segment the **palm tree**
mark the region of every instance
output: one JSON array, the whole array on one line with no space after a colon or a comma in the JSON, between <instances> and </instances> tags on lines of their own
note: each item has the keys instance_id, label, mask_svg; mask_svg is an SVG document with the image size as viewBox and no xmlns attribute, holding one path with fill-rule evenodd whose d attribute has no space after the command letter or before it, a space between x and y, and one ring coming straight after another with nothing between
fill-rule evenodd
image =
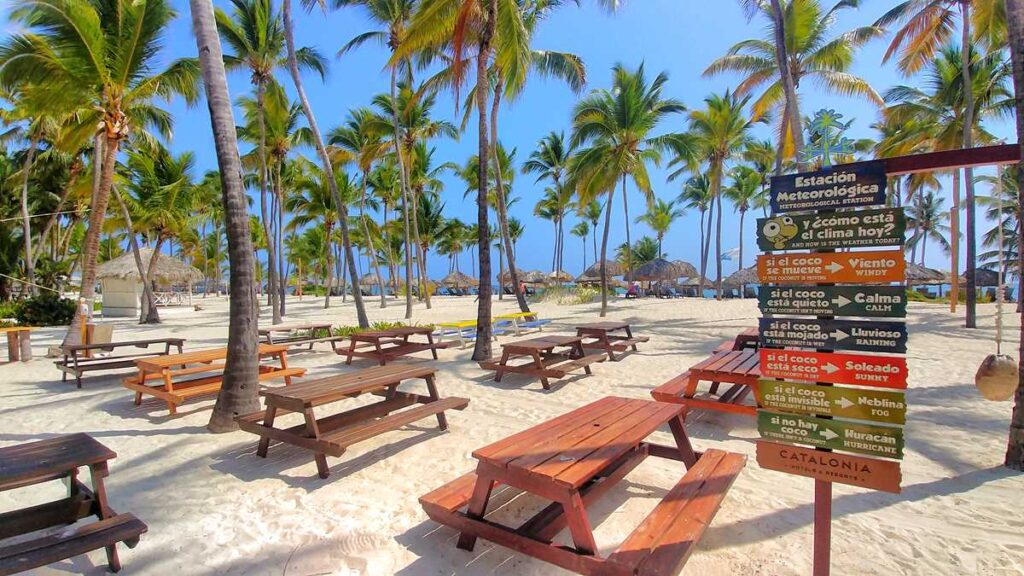
<instances>
[{"instance_id":1,"label":"palm tree","mask_svg":"<svg viewBox=\"0 0 1024 576\"><path fill-rule=\"evenodd\" d=\"M360 182L360 201L359 216L363 224L363 233L368 243L369 253L375 253L373 237L370 233L368 220L365 213L369 175L375 164L384 156L386 149L379 123L371 110L367 108L352 109L343 126L332 130L328 135L328 142L345 150L352 156L362 175ZM386 298L387 292L382 284L381 288L380 307L385 308L387 304ZM383 282L377 259L373 257L374 274Z\"/></svg>"},{"instance_id":2,"label":"palm tree","mask_svg":"<svg viewBox=\"0 0 1024 576\"><path fill-rule=\"evenodd\" d=\"M753 204L754 208L762 209L764 218L768 216L769 200L769 187L776 156L775 148L770 140L752 140L745 148L742 153L742 158L759 175L761 183L761 190Z\"/></svg>"},{"instance_id":3,"label":"palm tree","mask_svg":"<svg viewBox=\"0 0 1024 576\"><path fill-rule=\"evenodd\" d=\"M425 140L419 140L413 147L408 156L410 161L408 167L409 175L408 182L414 201L412 209L414 239L419 245L417 249L418 280L425 288L429 279L427 272L427 261L419 228L421 220L418 215L419 203L418 198L428 193L433 194L440 194L444 188L439 176L441 172L448 169L449 165L434 166L432 161L436 149L427 147ZM431 290L424 290L418 292L420 298L424 299L427 309L431 308Z\"/></svg>"},{"instance_id":4,"label":"palm tree","mask_svg":"<svg viewBox=\"0 0 1024 576\"><path fill-rule=\"evenodd\" d=\"M602 205L595 200L584 203L576 202L576 215L588 223L592 231L592 245L595 262L597 261L597 234L598 226L603 210Z\"/></svg>"},{"instance_id":5,"label":"palm tree","mask_svg":"<svg viewBox=\"0 0 1024 576\"><path fill-rule=\"evenodd\" d=\"M290 195L285 201L285 206L293 215L288 226L290 232L311 224L324 230L324 238L331 238L338 211L335 206L332 192L326 181L328 176L317 166L304 160L303 177L299 180L296 190L297 194ZM330 243L325 243L323 253L319 255L323 262L327 273L325 282L326 294L324 302L324 308L330 307L330 293L333 282L333 269ZM335 177L348 178L343 172L335 172Z\"/></svg>"},{"instance_id":6,"label":"palm tree","mask_svg":"<svg viewBox=\"0 0 1024 576\"><path fill-rule=\"evenodd\" d=\"M579 221L570 231L571 234L577 237L581 238L582 245L582 270L586 270L586 239L590 232L590 224L586 221Z\"/></svg>"},{"instance_id":7,"label":"palm tree","mask_svg":"<svg viewBox=\"0 0 1024 576\"><path fill-rule=\"evenodd\" d=\"M93 136L102 146L102 161L83 246L81 309L90 310L95 288L95 270L99 239L109 200L116 156L121 143L133 131L142 136L149 127L167 135L172 121L166 112L152 105L155 98L168 99L180 94L190 103L198 96L198 68L193 59L176 60L162 70L156 71L162 37L175 14L166 0L153 0L145 3L126 0L96 0L86 3L74 0L26 0L10 13L10 19L24 26L25 32L12 35L0 48L0 85L7 91L19 86L34 86L43 91L42 100L57 110L73 110L67 137L71 149L76 149ZM76 314L64 339L64 345L80 341L82 314ZM123 30L133 30L133 34L122 34Z\"/></svg>"},{"instance_id":8,"label":"palm tree","mask_svg":"<svg viewBox=\"0 0 1024 576\"><path fill-rule=\"evenodd\" d=\"M546 197L537 203L538 209L542 203L546 203L546 208L562 208L554 210L554 217L551 218L559 227L571 197L572 189L568 184L568 171L570 159L573 152L573 146L566 144L564 132L551 132L537 143L537 149L533 151L521 169L523 174L537 174L537 183L547 180L553 185L545 191ZM552 270L561 270L563 267L559 257L561 244L561 227L556 228L555 259L552 265Z\"/></svg>"},{"instance_id":9,"label":"palm tree","mask_svg":"<svg viewBox=\"0 0 1024 576\"><path fill-rule=\"evenodd\" d=\"M1019 0L1005 0L1005 8L1014 83L1015 94L1024 94L1024 4ZM1006 467L1016 470L1024 470L1024 386L1018 386L1014 398L1014 406L1011 419L1005 462ZM1024 100L1016 98L1016 129L1018 142L1024 140ZM1017 195L1016 202L1024 205L1024 172L1018 163L1016 173ZM1024 256L1024 235L1018 229L1017 238L1017 270L1024 270L1021 260ZM1024 285L1024 278L1019 278L1018 301ZM1022 323L1020 342L1024 343L1024 323ZM1019 349L1018 359L1024 359L1024 349Z\"/></svg>"},{"instance_id":10,"label":"palm tree","mask_svg":"<svg viewBox=\"0 0 1024 576\"><path fill-rule=\"evenodd\" d=\"M255 93L255 112L257 144L258 176L262 222L268 241L268 285L271 301L273 324L281 323L280 297L276 235L271 232L271 225L274 220L269 212L267 180L270 176L268 165L266 136L265 95L269 86L276 85L273 72L286 66L288 61L285 44L286 40L279 16L273 8L271 0L231 0L234 9L232 14L218 10L216 14L218 29L223 40L235 54L225 57L225 65L228 70L247 70ZM304 47L297 52L299 66L318 72L323 79L326 73L326 62L317 51Z\"/></svg>"},{"instance_id":11,"label":"palm tree","mask_svg":"<svg viewBox=\"0 0 1024 576\"><path fill-rule=\"evenodd\" d=\"M816 0L770 0L742 0L749 19L763 13L770 23L767 38L745 40L733 45L724 56L715 60L705 71L705 75L713 75L728 71L737 72L745 76L735 91L741 96L747 96L764 87L751 108L755 119L759 119L771 109L782 106L778 131L780 135L776 171L781 174L782 161L803 149L802 119L800 115L798 90L802 79L813 79L821 86L838 95L852 95L864 97L881 106L882 100L864 79L849 73L857 49L883 33L879 26L860 27L844 33L834 34L832 29L844 9L858 7L858 2L839 1L828 11Z\"/></svg>"},{"instance_id":12,"label":"palm tree","mask_svg":"<svg viewBox=\"0 0 1024 576\"><path fill-rule=\"evenodd\" d=\"M950 232L948 210L944 208L945 198L936 196L934 192L930 191L918 197L918 201L907 209L908 223L912 223L919 232L910 239L905 249L913 249L919 242L921 247L920 265L925 265L926 249L929 240L938 244L947 254L950 250L950 244L947 238Z\"/></svg>"},{"instance_id":13,"label":"palm tree","mask_svg":"<svg viewBox=\"0 0 1024 576\"><path fill-rule=\"evenodd\" d=\"M1000 0L905 0L888 11L876 22L876 26L884 28L894 25L899 26L883 58L883 64L896 55L898 68L906 75L915 74L931 61L953 38L955 22L960 21L960 62L967 65L960 65L961 86L975 86L972 77L972 44L980 39L978 34L972 34L972 20L980 15L991 14ZM967 271L966 327L976 328L976 287L975 283L976 245L973 170L965 167L964 176L966 204ZM962 148L972 148L974 144L975 107L973 90L963 90L964 115L961 133ZM974 3L981 7L972 17L971 7ZM976 30L981 31L988 29L980 24Z\"/></svg>"},{"instance_id":14,"label":"palm tree","mask_svg":"<svg viewBox=\"0 0 1024 576\"><path fill-rule=\"evenodd\" d=\"M675 202L671 201L667 202L661 199L656 199L654 203L648 206L648 211L636 219L636 223L644 223L655 233L658 244L658 257L663 257L662 242L665 235L675 221L683 216L685 212L683 209L675 207Z\"/></svg>"},{"instance_id":15,"label":"palm tree","mask_svg":"<svg viewBox=\"0 0 1024 576\"><path fill-rule=\"evenodd\" d=\"M229 251L230 289L228 343L223 382L208 427L213 433L237 430L236 416L259 410L258 361L258 304L254 291L255 285L253 247L245 192L241 177L242 168L239 156L233 114L213 8L211 0L190 0L193 29L198 49L203 81L209 106L219 170Z\"/></svg>"},{"instance_id":16,"label":"palm tree","mask_svg":"<svg viewBox=\"0 0 1024 576\"><path fill-rule=\"evenodd\" d=\"M643 65L633 72L618 63L613 69L613 88L594 91L577 104L574 110L574 131L571 142L574 147L589 145L578 152L573 163L573 176L578 184L579 201L584 204L602 195L607 197L605 205L605 220L601 251L602 307L601 317L607 313L607 278L605 270L607 243L615 186L621 182L626 222L627 247L629 242L629 229L628 204L626 198L626 179L631 176L637 188L649 202L653 194L647 169L647 163L657 163L660 159L659 149L667 144L665 137L656 137L651 134L661 120L671 113L681 112L685 109L679 101L661 97L668 75L662 72L648 85Z\"/></svg>"},{"instance_id":17,"label":"palm tree","mask_svg":"<svg viewBox=\"0 0 1024 576\"><path fill-rule=\"evenodd\" d=\"M308 123L310 132L320 160L322 169L326 175L335 203L339 208L338 221L344 249L349 263L353 261L346 213L341 210L342 200L340 192L336 187L337 178L333 174L334 170L330 157L324 144L323 139L301 80L300 67L300 50L296 50L294 39L294 27L291 16L291 0L283 0L283 20L287 51L287 65L300 102ZM359 326L363 328L370 327L361 293L354 291L354 299ZM300 0L308 12L315 6L323 8L326 3L322 0ZM347 269L353 284L358 281L354 264L350 264ZM382 295L386 292L382 289Z\"/></svg>"},{"instance_id":18,"label":"palm tree","mask_svg":"<svg viewBox=\"0 0 1024 576\"><path fill-rule=\"evenodd\" d=\"M739 256L738 269L743 270L744 224L745 214L752 207L764 206L767 204L764 192L762 176L758 169L747 165L741 165L735 167L731 172L732 184L724 190L725 195L734 205L736 209L740 214L739 231ZM744 291L741 286L741 295Z\"/></svg>"},{"instance_id":19,"label":"palm tree","mask_svg":"<svg viewBox=\"0 0 1024 576\"><path fill-rule=\"evenodd\" d=\"M749 132L753 123L744 110L751 96L741 97L727 90L723 95L713 94L705 99L705 109L690 112L689 123L690 133L694 139L699 156L707 163L711 197L717 209L717 217L715 225L716 261L716 290L718 299L722 299L722 268L721 229L722 209L721 202L722 188L725 166L732 157L742 151L749 141ZM702 260L701 283L706 272L706 266Z\"/></svg>"}]
</instances>

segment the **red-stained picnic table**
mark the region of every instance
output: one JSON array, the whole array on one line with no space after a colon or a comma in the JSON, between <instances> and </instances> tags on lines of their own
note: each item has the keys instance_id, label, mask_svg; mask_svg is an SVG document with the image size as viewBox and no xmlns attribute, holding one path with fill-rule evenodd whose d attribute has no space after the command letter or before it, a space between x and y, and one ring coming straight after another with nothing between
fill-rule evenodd
<instances>
[{"instance_id":1,"label":"red-stained picnic table","mask_svg":"<svg viewBox=\"0 0 1024 576\"><path fill-rule=\"evenodd\" d=\"M734 350L739 350L747 348L757 348L759 344L759 327L752 327L744 330L737 335L733 341L731 349ZM722 344L727 344L728 342Z\"/></svg>"},{"instance_id":2,"label":"red-stained picnic table","mask_svg":"<svg viewBox=\"0 0 1024 576\"><path fill-rule=\"evenodd\" d=\"M600 349L605 352L610 360L616 361L615 352L624 352L629 348L637 352L637 343L643 343L649 341L649 337L634 337L629 323L620 321L604 321L594 323L584 324L576 326L577 336L587 338L583 343L584 348ZM621 331L624 335L614 334Z\"/></svg>"},{"instance_id":3,"label":"red-stained picnic table","mask_svg":"<svg viewBox=\"0 0 1024 576\"><path fill-rule=\"evenodd\" d=\"M477 536L581 574L675 574L687 560L745 462L745 456L712 449L702 454L694 452L684 428L681 406L644 400L607 397L472 452L478 462L475 470L421 497L420 502L431 519L461 531L458 548L473 550ZM649 455L683 462L688 470L635 531L626 538L613 554L600 557L586 510ZM552 503L516 528L485 518L493 490L502 486L529 492ZM674 447L647 442L646 438L667 423L676 443ZM573 546L558 545L552 541L567 526L572 538Z\"/></svg>"},{"instance_id":4,"label":"red-stained picnic table","mask_svg":"<svg viewBox=\"0 0 1024 576\"><path fill-rule=\"evenodd\" d=\"M760 377L760 364L759 351L755 348L743 348L735 350L720 350L715 352L708 358L692 366L687 371L652 390L651 394L656 400L684 405L688 410L695 408L756 416L757 405L742 404L743 399L752 391L757 395L757 382ZM716 395L720 383L733 384L723 393L716 398L696 398L698 384L703 380L711 383L710 395Z\"/></svg>"},{"instance_id":5,"label":"red-stained picnic table","mask_svg":"<svg viewBox=\"0 0 1024 576\"><path fill-rule=\"evenodd\" d=\"M337 354L346 356L346 365L350 365L354 357L368 358L377 360L381 366L386 365L387 361L403 356L426 350L430 350L434 360L438 359L437 349L443 349L448 347L448 343L434 342L432 334L434 329L424 326L404 326L383 330L354 333L350 336L350 345L336 350ZM418 342L409 340L411 336L426 336L426 342Z\"/></svg>"},{"instance_id":6,"label":"red-stained picnic table","mask_svg":"<svg viewBox=\"0 0 1024 576\"><path fill-rule=\"evenodd\" d=\"M590 364L604 360L604 354L585 354L581 337L553 335L539 337L502 344L502 356L478 362L482 369L495 370L494 380L500 382L502 377L506 372L519 373L539 377L545 391L550 389L549 378L562 379L572 370L583 368L586 374L592 374ZM520 364L509 364L510 360L516 360L526 358L528 362Z\"/></svg>"}]
</instances>

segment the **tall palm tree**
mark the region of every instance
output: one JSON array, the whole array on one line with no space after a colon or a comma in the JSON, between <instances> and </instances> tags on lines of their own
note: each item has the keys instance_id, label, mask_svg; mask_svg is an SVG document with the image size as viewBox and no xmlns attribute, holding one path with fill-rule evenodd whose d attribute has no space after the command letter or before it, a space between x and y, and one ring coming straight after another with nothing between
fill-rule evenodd
<instances>
[{"instance_id":1,"label":"tall palm tree","mask_svg":"<svg viewBox=\"0 0 1024 576\"><path fill-rule=\"evenodd\" d=\"M1015 94L1024 94L1024 3L1020 0L1005 0L1007 26L1013 73ZM1014 406L1012 414L1006 454L1004 462L1007 467L1016 470L1024 470L1024 386L1018 386L1014 396ZM1015 107L1016 128L1018 143L1024 141L1024 100L1017 98ZM1016 171L1017 183L1017 204L1024 204L1024 172L1018 162ZM1024 256L1024 235L1018 227L1017 238L1018 270L1024 270L1021 260ZM1024 362L1024 323L1022 323L1020 345L1018 349L1018 362ZM1024 287L1024 279L1019 279L1018 287ZM1019 288L1018 295L1022 293Z\"/></svg>"},{"instance_id":2,"label":"tall palm tree","mask_svg":"<svg viewBox=\"0 0 1024 576\"><path fill-rule=\"evenodd\" d=\"M352 262L349 229L346 213L341 209L342 201L340 192L336 187L337 178L333 175L332 161L324 144L323 138L302 83L300 71L300 51L295 47L293 22L291 16L291 0L283 0L282 12L287 52L287 66L309 127L311 135L321 163L321 167L326 175L335 203L339 208L338 215L338 222L344 248L348 262ZM359 326L365 328L370 327L361 294L355 290L353 295ZM326 8L326 3L322 0L300 0L303 6L308 11L315 7ZM348 269L349 277L354 284L357 280L357 275L354 264L349 264Z\"/></svg>"},{"instance_id":3,"label":"tall palm tree","mask_svg":"<svg viewBox=\"0 0 1024 576\"><path fill-rule=\"evenodd\" d=\"M443 184L439 178L441 172L448 169L448 165L434 166L433 161L435 148L428 148L425 140L420 140L414 145L408 157L410 161L408 166L409 176L408 183L414 202L412 209L414 239L419 245L417 249L417 260L418 272L417 277L425 288L429 279L427 273L427 260L419 226L421 221L418 214L420 201L418 199L425 194L440 194L443 189ZM425 300L426 308L431 309L431 290L421 290L418 295Z\"/></svg>"},{"instance_id":4,"label":"tall palm tree","mask_svg":"<svg viewBox=\"0 0 1024 576\"><path fill-rule=\"evenodd\" d=\"M657 137L652 134L661 120L670 114L685 111L682 103L672 98L663 98L662 93L668 78L665 72L659 74L648 84L643 64L633 71L618 63L613 69L613 88L593 91L576 105L574 112L574 130L572 141L573 147L582 147L576 155L572 170L581 204L605 195L605 220L601 251L602 307L601 317L607 314L607 277L605 270L608 237L615 187L621 182L623 201L626 220L627 246L629 242L629 224L626 182L629 176L649 203L653 195L647 168L648 163L657 163L660 159L659 149L667 145L666 137Z\"/></svg>"},{"instance_id":5,"label":"tall palm tree","mask_svg":"<svg viewBox=\"0 0 1024 576\"><path fill-rule=\"evenodd\" d=\"M905 0L886 12L875 24L880 27L898 26L883 59L884 63L896 56L899 69L906 75L915 74L931 61L953 39L957 19L960 25L960 62L967 64L960 67L962 86L973 86L971 64L972 46L979 35L971 32L973 20L980 14L992 13L999 0ZM966 327L976 328L976 243L973 169L965 168L964 176L966 208L967 270ZM974 144L973 132L975 107L973 90L964 90L964 122L961 128L962 148L972 148ZM971 7L976 3L982 8L972 14ZM992 30L980 24L976 30Z\"/></svg>"},{"instance_id":6,"label":"tall palm tree","mask_svg":"<svg viewBox=\"0 0 1024 576\"><path fill-rule=\"evenodd\" d=\"M331 239L338 211L335 206L332 192L326 181L328 176L318 167L304 160L303 176L299 182L295 194L288 196L284 205L293 215L287 227L291 232L311 224L324 230L324 239ZM325 283L326 293L324 303L324 309L330 306L330 294L333 283L333 267L331 255L331 246L329 242L323 246L323 253L319 255L323 262L327 273ZM335 172L335 178L344 173Z\"/></svg>"},{"instance_id":7,"label":"tall palm tree","mask_svg":"<svg viewBox=\"0 0 1024 576\"><path fill-rule=\"evenodd\" d=\"M683 209L675 207L675 202L671 201L667 202L661 199L656 199L654 203L648 206L647 212L636 219L636 223L644 223L656 234L659 258L664 254L662 247L663 238L670 228L673 223L686 213Z\"/></svg>"},{"instance_id":8,"label":"tall palm tree","mask_svg":"<svg viewBox=\"0 0 1024 576\"><path fill-rule=\"evenodd\" d=\"M279 280L278 276L276 235L271 232L271 224L274 220L270 214L267 182L270 175L268 165L264 109L266 92L269 86L276 85L275 71L287 66L286 40L279 14L273 9L272 0L230 0L234 10L231 14L218 10L216 14L218 28L224 43L230 47L234 54L225 56L225 65L228 70L247 70L255 93L257 139L258 176L262 222L268 242L268 286L272 310L272 320L275 325L281 322ZM320 54L311 48L302 48L297 53L299 65L306 69L316 71L323 78L326 73L326 62Z\"/></svg>"},{"instance_id":9,"label":"tall palm tree","mask_svg":"<svg viewBox=\"0 0 1024 576\"><path fill-rule=\"evenodd\" d=\"M753 123L744 110L751 96L742 97L727 90L723 95L713 94L705 99L705 109L691 111L689 118L689 129L700 157L707 163L711 197L717 209L717 215L715 224L716 264L716 291L718 300L722 298L722 265L721 232L722 208L721 203L722 187L726 164L746 146L750 139L749 133ZM702 263L702 283L706 268Z\"/></svg>"},{"instance_id":10,"label":"tall palm tree","mask_svg":"<svg viewBox=\"0 0 1024 576\"><path fill-rule=\"evenodd\" d=\"M918 197L918 201L911 205L907 211L908 222L913 223L919 234L913 236L909 241L905 249L913 249L920 243L921 251L920 264L925 266L926 248L929 241L937 243L947 254L950 250L950 243L947 237L950 233L949 220L949 211L944 207L945 199L935 195L934 191L930 191Z\"/></svg>"},{"instance_id":11,"label":"tall palm tree","mask_svg":"<svg viewBox=\"0 0 1024 576\"><path fill-rule=\"evenodd\" d=\"M725 195L733 204L740 214L739 229L739 240L738 269L743 270L744 226L745 214L752 207L763 207L767 205L763 185L762 175L755 167L744 165L738 165L730 173L732 184L724 190Z\"/></svg>"},{"instance_id":12,"label":"tall palm tree","mask_svg":"<svg viewBox=\"0 0 1024 576\"><path fill-rule=\"evenodd\" d=\"M554 234L553 237L551 271L553 272L561 269L559 261L559 251L561 240L562 221L565 214L565 207L568 202L563 202L558 192L552 188L546 188L544 194L544 196L535 204L533 214L538 218L552 222Z\"/></svg>"},{"instance_id":13,"label":"tall palm tree","mask_svg":"<svg viewBox=\"0 0 1024 576\"><path fill-rule=\"evenodd\" d=\"M258 319L253 248L245 190L241 178L242 169L238 151L231 99L229 94L221 49L211 0L190 0L193 33L196 39L203 81L209 106L220 177L229 252L230 286L228 343L223 382L208 427L213 433L237 430L236 416L259 410L258 361Z\"/></svg>"},{"instance_id":14,"label":"tall palm tree","mask_svg":"<svg viewBox=\"0 0 1024 576\"><path fill-rule=\"evenodd\" d=\"M570 233L575 236L581 238L582 246L582 270L586 270L586 241L587 237L590 233L590 224L586 221L580 221L571 228Z\"/></svg>"},{"instance_id":15,"label":"tall palm tree","mask_svg":"<svg viewBox=\"0 0 1024 576\"><path fill-rule=\"evenodd\" d=\"M42 101L51 103L55 109L75 110L68 132L69 149L80 148L89 137L102 143L102 161L83 246L81 310L91 310L94 296L96 259L100 234L109 201L116 157L122 141L134 130L141 135L149 128L169 134L171 120L168 114L152 104L157 99L169 99L179 94L191 103L198 95L198 68L192 59L177 60L161 70L157 66L163 35L176 14L166 0L139 2L128 0L26 0L11 12L10 19L24 26L24 32L13 34L0 47L0 86L7 90L23 85L32 85L43 91ZM80 312L75 317L64 339L64 345L79 342L83 318Z\"/></svg>"},{"instance_id":16,"label":"tall palm tree","mask_svg":"<svg viewBox=\"0 0 1024 576\"><path fill-rule=\"evenodd\" d=\"M566 144L564 132L552 132L538 142L537 147L531 154L520 170L525 174L537 174L536 182L549 181L552 186L545 191L545 197L538 202L538 207L545 203L544 211L554 208L552 220L558 227L571 199L572 189L568 181L569 162L573 152L573 146ZM552 271L563 269L562 264L557 256L560 252L561 228L556 228L555 257L552 267Z\"/></svg>"},{"instance_id":17,"label":"tall palm tree","mask_svg":"<svg viewBox=\"0 0 1024 576\"><path fill-rule=\"evenodd\" d=\"M600 219L603 212L603 208L600 203L595 200L588 201L590 202L581 203L577 201L576 206L576 215L588 223L592 232L592 245L595 262L597 261L597 232Z\"/></svg>"}]
</instances>

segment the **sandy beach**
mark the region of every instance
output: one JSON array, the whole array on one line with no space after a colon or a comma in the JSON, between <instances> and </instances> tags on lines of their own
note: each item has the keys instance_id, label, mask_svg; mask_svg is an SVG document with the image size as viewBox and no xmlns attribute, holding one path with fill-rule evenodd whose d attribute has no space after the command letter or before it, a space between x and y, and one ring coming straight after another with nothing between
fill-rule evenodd
<instances>
[{"instance_id":1,"label":"sandy beach","mask_svg":"<svg viewBox=\"0 0 1024 576\"><path fill-rule=\"evenodd\" d=\"M756 300L645 299L613 302L609 318L627 320L651 341L621 360L594 365L594 376L569 377L545 392L536 380L510 374L497 384L470 359L471 350L441 350L438 384L441 394L471 398L466 411L450 413L448 433L427 420L352 447L342 458L329 458L331 477L321 481L308 451L275 445L266 459L255 457L256 437L243 431L215 436L205 430L214 397L190 400L169 418L164 404L150 399L137 407L119 379L129 372L87 376L82 391L60 380L61 374L45 356L46 347L59 342L63 329L41 329L33 335L34 361L0 366L0 446L76 432L87 432L117 452L107 484L113 508L138 515L150 528L135 550L122 549L123 574L372 575L496 574L521 576L564 573L552 566L481 540L472 554L455 548L456 533L429 520L416 501L420 495L474 468L473 449L607 395L650 399L650 390L704 358L722 341L757 323ZM902 495L893 495L835 484L832 559L833 574L969 574L1003 576L1024 573L1024 517L1020 513L1024 476L1002 468L1011 404L986 402L973 387L974 372L985 355L994 352L994 305L979 305L979 330L968 331L943 306L911 304L908 317L910 378ZM811 558L812 480L761 469L754 460L755 421L745 416L702 413L688 419L687 429L697 449L716 447L749 454L749 461L683 574L809 574ZM590 512L600 550L612 551L684 472L680 463L654 458L646 460ZM226 344L226 299L198 297L204 309L162 308L163 325L139 326L129 319L117 320L115 339L173 336L187 338L186 351ZM289 300L287 320L328 320L336 324L354 324L354 307L337 299L324 311L321 299ZM533 308L552 322L544 331L571 334L574 324L598 320L599 305L562 306L540 303ZM312 352L297 350L288 360L315 377L371 365L358 359L350 369L324 344ZM473 298L436 297L432 311L417 305L415 321L422 323L475 317ZM0 512L59 497L65 488L57 482L0 494ZM32 572L39 574L106 574L103 552L94 552ZM496 511L496 518L524 518L546 503L522 497ZM367 308L373 320L401 320L405 306L393 299L384 311L370 298ZM1006 352L1016 356L1018 320L1008 312ZM495 301L495 312L513 312L514 300Z\"/></svg>"}]
</instances>

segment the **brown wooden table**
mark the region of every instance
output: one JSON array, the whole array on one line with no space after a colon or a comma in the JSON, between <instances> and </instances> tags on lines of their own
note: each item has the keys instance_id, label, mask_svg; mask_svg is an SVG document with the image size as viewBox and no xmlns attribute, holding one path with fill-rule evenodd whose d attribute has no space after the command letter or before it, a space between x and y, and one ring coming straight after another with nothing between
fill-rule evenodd
<instances>
[{"instance_id":1,"label":"brown wooden table","mask_svg":"<svg viewBox=\"0 0 1024 576\"><path fill-rule=\"evenodd\" d=\"M337 351L336 342L345 338L332 335L332 324L328 322L310 322L308 323L282 324L266 326L261 326L258 331L261 339L267 344L287 344L291 346L307 345L311 351L315 343L328 342L333 350Z\"/></svg>"},{"instance_id":2,"label":"brown wooden table","mask_svg":"<svg viewBox=\"0 0 1024 576\"><path fill-rule=\"evenodd\" d=\"M760 376L759 351L755 348L742 348L744 349L716 351L708 358L692 366L689 370L654 389L651 393L657 401L681 404L690 409L697 408L756 416L757 405L740 404L752 390L757 398L757 382ZM710 394L716 394L720 383L733 384L716 399L696 397L697 387L701 381L711 382Z\"/></svg>"},{"instance_id":3,"label":"brown wooden table","mask_svg":"<svg viewBox=\"0 0 1024 576\"><path fill-rule=\"evenodd\" d=\"M143 394L151 395L166 401L170 415L176 414L176 406L191 397L219 392L223 381L224 360L227 356L227 348L214 348L179 354L172 354L135 360L138 371L136 376L125 378L122 382L125 387L135 391L135 404L140 406ZM288 345L259 344L258 354L261 360L269 359L276 360L277 364L260 363L258 379L262 381L282 377L290 385L293 377L299 377L305 374L306 368L289 368L287 360ZM192 376L209 374L185 380L178 380L183 376ZM155 385L146 384L150 380L160 381Z\"/></svg>"},{"instance_id":4,"label":"brown wooden table","mask_svg":"<svg viewBox=\"0 0 1024 576\"><path fill-rule=\"evenodd\" d=\"M136 359L170 354L172 347L177 349L178 354L182 354L185 338L160 338L126 341L89 344L67 345L62 347L63 359L55 361L55 366L63 372L62 382L66 381L68 373L75 376L77 388L82 388L82 376L88 371L104 371L136 367ZM118 354L111 356L93 356L94 352L110 352L126 348L145 349L145 352L129 354Z\"/></svg>"},{"instance_id":5,"label":"brown wooden table","mask_svg":"<svg viewBox=\"0 0 1024 576\"><path fill-rule=\"evenodd\" d=\"M752 327L744 330L736 336L733 342L733 350L739 350L747 348L759 348L760 332L758 327Z\"/></svg>"},{"instance_id":6,"label":"brown wooden table","mask_svg":"<svg viewBox=\"0 0 1024 576\"><path fill-rule=\"evenodd\" d=\"M23 535L48 528L73 524L86 517L95 516L99 521L79 525L12 544L0 544L0 575L12 574L45 565L100 548L105 548L109 566L115 573L121 567L116 548L116 542L124 542L130 547L134 547L147 526L130 514L117 514L109 505L103 479L109 475L108 461L116 457L115 453L86 434L79 433L0 448L0 492L56 480L64 480L68 488L68 496L62 499L0 514L0 540ZM87 467L90 472L91 488L78 479L79 468Z\"/></svg>"},{"instance_id":7,"label":"brown wooden table","mask_svg":"<svg viewBox=\"0 0 1024 576\"><path fill-rule=\"evenodd\" d=\"M432 328L423 326L404 326L383 330L354 333L350 336L350 345L346 348L336 349L337 354L346 356L346 365L350 365L354 357L360 357L376 359L382 367L389 360L421 351L430 350L434 360L438 359L437 349L443 349L448 347L448 343L433 341ZM426 336L426 342L417 342L409 340L411 336Z\"/></svg>"},{"instance_id":8,"label":"brown wooden table","mask_svg":"<svg viewBox=\"0 0 1024 576\"><path fill-rule=\"evenodd\" d=\"M419 498L430 518L460 531L459 548L473 550L477 536L582 574L675 574L689 556L746 461L744 456L711 449L703 454L695 453L685 432L681 406L644 400L607 397L472 452L478 462L475 471ZM600 557L586 510L649 455L684 462L688 471L632 534L610 556ZM517 528L485 518L493 490L504 485L553 502ZM647 437L667 423L676 445L670 446L646 442ZM571 535L573 546L558 545L552 541L567 526Z\"/></svg>"},{"instance_id":9,"label":"brown wooden table","mask_svg":"<svg viewBox=\"0 0 1024 576\"><path fill-rule=\"evenodd\" d=\"M481 367L488 370L495 370L495 381L500 382L502 377L506 372L519 373L539 377L545 391L550 389L548 378L563 379L571 370L583 368L586 374L592 374L590 364L604 360L604 354L586 355L581 337L550 335L503 344L501 357L478 362ZM523 358L529 359L526 363L510 365L509 361ZM568 349L557 353L555 348Z\"/></svg>"},{"instance_id":10,"label":"brown wooden table","mask_svg":"<svg viewBox=\"0 0 1024 576\"><path fill-rule=\"evenodd\" d=\"M312 450L320 478L327 478L329 473L325 455L340 457L348 446L427 417L436 416L440 430L446 430L448 426L444 411L450 409L462 410L469 404L469 399L454 397L440 398L435 383L435 367L424 364L393 364L389 366L379 366L292 385L282 389L264 391L266 410L236 418L242 429L262 436L256 452L259 457L266 457L271 439ZM318 419L313 412L315 408L356 397L366 393L380 394L384 400ZM278 412L303 413L303 424L287 428L274 427ZM423 395L397 390L400 385L411 380L425 381L428 394ZM404 409L417 403L416 408Z\"/></svg>"},{"instance_id":11,"label":"brown wooden table","mask_svg":"<svg viewBox=\"0 0 1024 576\"><path fill-rule=\"evenodd\" d=\"M615 352L624 352L631 347L633 351L637 351L636 343L643 343L649 341L649 337L634 337L629 323L618 321L604 321L594 323L577 325L577 336L589 338L582 343L584 348L591 348L603 350L611 361L616 361ZM624 332L625 336L616 334L617 332Z\"/></svg>"}]
</instances>

